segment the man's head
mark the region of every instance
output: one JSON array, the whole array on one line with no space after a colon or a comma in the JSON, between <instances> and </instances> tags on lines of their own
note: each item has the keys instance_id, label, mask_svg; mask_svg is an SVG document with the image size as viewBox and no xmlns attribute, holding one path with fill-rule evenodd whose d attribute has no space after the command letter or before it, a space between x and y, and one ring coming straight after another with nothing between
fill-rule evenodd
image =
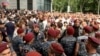
<instances>
[{"instance_id":1,"label":"man's head","mask_svg":"<svg viewBox=\"0 0 100 56\"><path fill-rule=\"evenodd\" d=\"M25 35L24 30L25 29L20 28L17 30L17 34L21 36L22 37Z\"/></svg>"},{"instance_id":2,"label":"man's head","mask_svg":"<svg viewBox=\"0 0 100 56\"><path fill-rule=\"evenodd\" d=\"M68 26L67 30L65 31L67 31L67 35L73 35L75 31L73 27L72 26Z\"/></svg>"},{"instance_id":3,"label":"man's head","mask_svg":"<svg viewBox=\"0 0 100 56\"><path fill-rule=\"evenodd\" d=\"M83 29L83 33L88 33L89 35L92 31L92 27L88 26L85 26Z\"/></svg>"},{"instance_id":4,"label":"man's head","mask_svg":"<svg viewBox=\"0 0 100 56\"><path fill-rule=\"evenodd\" d=\"M11 51L9 47L8 43L3 43L1 44L0 45L0 56L11 56Z\"/></svg>"},{"instance_id":5,"label":"man's head","mask_svg":"<svg viewBox=\"0 0 100 56\"><path fill-rule=\"evenodd\" d=\"M74 22L74 25L78 27L80 24L80 22L77 18Z\"/></svg>"},{"instance_id":6,"label":"man's head","mask_svg":"<svg viewBox=\"0 0 100 56\"><path fill-rule=\"evenodd\" d=\"M33 24L33 29L37 34L39 31L39 25L37 24Z\"/></svg>"},{"instance_id":7,"label":"man's head","mask_svg":"<svg viewBox=\"0 0 100 56\"><path fill-rule=\"evenodd\" d=\"M23 37L25 38L23 38L26 43L32 43L34 41L34 37L33 33L28 33Z\"/></svg>"},{"instance_id":8,"label":"man's head","mask_svg":"<svg viewBox=\"0 0 100 56\"><path fill-rule=\"evenodd\" d=\"M91 46L92 47L96 49L100 44L100 40L94 37L90 37L89 36L88 41Z\"/></svg>"},{"instance_id":9,"label":"man's head","mask_svg":"<svg viewBox=\"0 0 100 56\"><path fill-rule=\"evenodd\" d=\"M52 44L51 42L50 48L48 50L50 54L60 55L64 53L64 49L63 48L59 43L55 42L53 42Z\"/></svg>"}]
</instances>

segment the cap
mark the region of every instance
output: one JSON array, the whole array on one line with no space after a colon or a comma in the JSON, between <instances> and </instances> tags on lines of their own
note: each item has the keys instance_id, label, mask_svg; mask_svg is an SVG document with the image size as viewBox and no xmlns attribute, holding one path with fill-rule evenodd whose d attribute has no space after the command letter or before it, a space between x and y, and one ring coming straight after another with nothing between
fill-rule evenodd
<instances>
[{"instance_id":1,"label":"cap","mask_svg":"<svg viewBox=\"0 0 100 56\"><path fill-rule=\"evenodd\" d=\"M53 28L49 28L47 32L48 35L52 37L56 37L56 32Z\"/></svg>"},{"instance_id":2,"label":"cap","mask_svg":"<svg viewBox=\"0 0 100 56\"><path fill-rule=\"evenodd\" d=\"M96 32L95 35L95 37L100 37L100 32Z\"/></svg>"},{"instance_id":3,"label":"cap","mask_svg":"<svg viewBox=\"0 0 100 56\"><path fill-rule=\"evenodd\" d=\"M30 42L34 37L33 33L27 33L24 37L23 39L25 40L23 41Z\"/></svg>"},{"instance_id":4,"label":"cap","mask_svg":"<svg viewBox=\"0 0 100 56\"><path fill-rule=\"evenodd\" d=\"M18 35L19 34L20 34L24 32L24 29L20 28L17 30Z\"/></svg>"},{"instance_id":5,"label":"cap","mask_svg":"<svg viewBox=\"0 0 100 56\"><path fill-rule=\"evenodd\" d=\"M5 50L8 49L8 43L4 43L0 44L0 53Z\"/></svg>"},{"instance_id":6,"label":"cap","mask_svg":"<svg viewBox=\"0 0 100 56\"><path fill-rule=\"evenodd\" d=\"M52 45L51 46L52 50L58 53L63 53L64 51L63 47L58 43L54 42L50 44Z\"/></svg>"},{"instance_id":7,"label":"cap","mask_svg":"<svg viewBox=\"0 0 100 56\"><path fill-rule=\"evenodd\" d=\"M43 56L41 54L35 51L31 51L25 54L27 55L24 56Z\"/></svg>"},{"instance_id":8,"label":"cap","mask_svg":"<svg viewBox=\"0 0 100 56\"><path fill-rule=\"evenodd\" d=\"M86 26L82 29L84 29L86 33L91 33L92 31L92 27L88 26Z\"/></svg>"},{"instance_id":9,"label":"cap","mask_svg":"<svg viewBox=\"0 0 100 56\"><path fill-rule=\"evenodd\" d=\"M100 40L94 37L89 37L88 40L98 45L100 45Z\"/></svg>"},{"instance_id":10,"label":"cap","mask_svg":"<svg viewBox=\"0 0 100 56\"><path fill-rule=\"evenodd\" d=\"M69 35L73 35L75 30L74 29L72 26L69 26L67 29L67 34Z\"/></svg>"}]
</instances>

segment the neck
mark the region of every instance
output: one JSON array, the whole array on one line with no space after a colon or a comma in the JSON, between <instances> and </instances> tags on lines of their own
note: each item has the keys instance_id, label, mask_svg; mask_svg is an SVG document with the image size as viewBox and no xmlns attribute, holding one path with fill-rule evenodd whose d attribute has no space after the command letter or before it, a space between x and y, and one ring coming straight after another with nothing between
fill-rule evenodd
<instances>
[{"instance_id":1,"label":"neck","mask_svg":"<svg viewBox=\"0 0 100 56\"><path fill-rule=\"evenodd\" d=\"M88 50L88 52L89 54L93 54L97 53L95 48L92 48Z\"/></svg>"},{"instance_id":2,"label":"neck","mask_svg":"<svg viewBox=\"0 0 100 56\"><path fill-rule=\"evenodd\" d=\"M21 38L23 36L19 35L17 35Z\"/></svg>"}]
</instances>

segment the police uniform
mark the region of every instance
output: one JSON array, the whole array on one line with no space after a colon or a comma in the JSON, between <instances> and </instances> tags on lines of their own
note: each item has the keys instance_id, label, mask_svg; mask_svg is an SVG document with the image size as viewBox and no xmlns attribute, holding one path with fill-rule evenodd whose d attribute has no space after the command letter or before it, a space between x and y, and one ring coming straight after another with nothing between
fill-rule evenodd
<instances>
[{"instance_id":1,"label":"police uniform","mask_svg":"<svg viewBox=\"0 0 100 56\"><path fill-rule=\"evenodd\" d=\"M88 36L82 36L78 37L77 43L79 43L79 47L78 56L87 56L87 52L86 48L85 44L86 46L86 41L88 40Z\"/></svg>"},{"instance_id":2,"label":"police uniform","mask_svg":"<svg viewBox=\"0 0 100 56\"><path fill-rule=\"evenodd\" d=\"M72 36L74 33L74 28L70 26L69 26L66 31L67 31L67 35L69 35L64 37L60 40L62 41L60 42L64 49L65 54L68 56L73 56L74 54L74 52L76 44L76 38Z\"/></svg>"},{"instance_id":3,"label":"police uniform","mask_svg":"<svg viewBox=\"0 0 100 56\"><path fill-rule=\"evenodd\" d=\"M20 56L21 55L20 50L20 48L22 45L24 43L22 38L18 36L17 35L14 39L13 37L12 44L12 45L14 49L18 56Z\"/></svg>"},{"instance_id":4,"label":"police uniform","mask_svg":"<svg viewBox=\"0 0 100 56\"><path fill-rule=\"evenodd\" d=\"M25 54L31 51L36 51L35 48L34 49L31 45L27 44L24 44L22 47L21 55L24 56L25 56Z\"/></svg>"},{"instance_id":5,"label":"police uniform","mask_svg":"<svg viewBox=\"0 0 100 56\"><path fill-rule=\"evenodd\" d=\"M43 42L45 38L44 33L42 32L37 33L35 34L34 32L35 38L35 39L32 45L38 52L41 52L41 47Z\"/></svg>"},{"instance_id":6,"label":"police uniform","mask_svg":"<svg viewBox=\"0 0 100 56\"><path fill-rule=\"evenodd\" d=\"M95 33L95 37L98 38L100 38L100 32L96 32L98 33ZM97 51L100 55L100 44L98 48L97 47Z\"/></svg>"},{"instance_id":7,"label":"police uniform","mask_svg":"<svg viewBox=\"0 0 100 56\"><path fill-rule=\"evenodd\" d=\"M51 52L54 52L55 56L67 56L64 54L64 50L63 47L61 46L62 45L56 42L52 42L49 48L51 49ZM51 53L51 54L53 54Z\"/></svg>"},{"instance_id":8,"label":"police uniform","mask_svg":"<svg viewBox=\"0 0 100 56\"><path fill-rule=\"evenodd\" d=\"M93 50L96 50L99 45L100 45L100 40L94 37L89 37L88 40L90 43L87 44L91 44L91 46L89 46L93 48ZM97 52L94 51L94 53L93 52L91 53L91 51L92 49L88 50L89 53L88 53L88 56L100 56L100 54L97 53ZM89 52L90 51L90 52Z\"/></svg>"},{"instance_id":9,"label":"police uniform","mask_svg":"<svg viewBox=\"0 0 100 56\"><path fill-rule=\"evenodd\" d=\"M14 49L18 56L21 56L20 48L23 44L24 43L23 38L24 37L17 36L13 38L12 41L12 45ZM21 28L19 28L17 31L18 34L21 34L25 31Z\"/></svg>"},{"instance_id":10,"label":"police uniform","mask_svg":"<svg viewBox=\"0 0 100 56\"><path fill-rule=\"evenodd\" d=\"M25 56L26 53L31 51L35 51L35 48L33 47L32 46L33 43L29 44L31 41L34 41L34 37L33 33L29 32L31 33L27 33L24 37L23 40L25 40L23 41L27 43L23 44L21 51L22 52L22 56Z\"/></svg>"},{"instance_id":11,"label":"police uniform","mask_svg":"<svg viewBox=\"0 0 100 56\"><path fill-rule=\"evenodd\" d=\"M31 51L25 54L27 55L24 56L43 56L41 54L36 51Z\"/></svg>"},{"instance_id":12,"label":"police uniform","mask_svg":"<svg viewBox=\"0 0 100 56\"><path fill-rule=\"evenodd\" d=\"M47 32L48 36L49 36L47 42L43 42L42 47L41 45L42 49L41 47L42 55L44 56L48 56L48 50L52 42L56 42L54 38L55 38L56 34L56 31L54 29L50 28L49 28Z\"/></svg>"}]
</instances>

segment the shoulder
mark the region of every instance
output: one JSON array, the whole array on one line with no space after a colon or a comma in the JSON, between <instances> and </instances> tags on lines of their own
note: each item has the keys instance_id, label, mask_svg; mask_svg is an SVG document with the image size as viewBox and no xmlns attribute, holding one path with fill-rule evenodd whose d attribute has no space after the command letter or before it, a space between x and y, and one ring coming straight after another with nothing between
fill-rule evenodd
<instances>
[{"instance_id":1,"label":"shoulder","mask_svg":"<svg viewBox=\"0 0 100 56\"><path fill-rule=\"evenodd\" d=\"M78 40L87 39L89 38L86 36L80 36L79 35Z\"/></svg>"}]
</instances>

